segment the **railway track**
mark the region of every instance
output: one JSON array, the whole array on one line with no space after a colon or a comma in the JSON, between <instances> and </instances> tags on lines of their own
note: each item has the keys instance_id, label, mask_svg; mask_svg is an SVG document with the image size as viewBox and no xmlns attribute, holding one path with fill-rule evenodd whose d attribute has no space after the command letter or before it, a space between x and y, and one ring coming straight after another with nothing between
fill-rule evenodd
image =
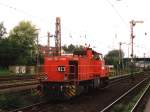
<instances>
[{"instance_id":1,"label":"railway track","mask_svg":"<svg viewBox=\"0 0 150 112\"><path fill-rule=\"evenodd\" d=\"M10 76L0 76L0 93L5 93L18 92L23 90L32 89L36 88L39 84L40 83L36 80L35 79L35 75L20 76L16 75L12 75ZM121 75L116 77L112 77L110 78L110 82L111 84L117 82L118 82L125 79L129 77L129 74L124 74L126 75Z\"/></svg>"},{"instance_id":2,"label":"railway track","mask_svg":"<svg viewBox=\"0 0 150 112\"><path fill-rule=\"evenodd\" d=\"M2 84L0 86L0 93L7 93L18 92L26 90L38 88L36 87L39 85L38 81L25 81L27 82L21 81L23 82L8 83Z\"/></svg>"},{"instance_id":3,"label":"railway track","mask_svg":"<svg viewBox=\"0 0 150 112\"><path fill-rule=\"evenodd\" d=\"M34 112L34 108L40 108L38 107L47 103L47 101L43 101L43 102L36 103L28 106L26 106L22 108L16 109L8 112Z\"/></svg>"},{"instance_id":4,"label":"railway track","mask_svg":"<svg viewBox=\"0 0 150 112\"><path fill-rule=\"evenodd\" d=\"M16 109L12 111L9 112L21 112L19 111L24 112L31 112L29 111L33 112L32 111L34 112L35 107L37 112L37 108L38 108L42 105L46 104L47 102L48 101L44 101L42 102L37 103L27 106L17 109ZM126 75L124 75L116 77L109 79L111 80L111 84L113 84L117 82L127 78L128 77L127 73Z\"/></svg>"},{"instance_id":5,"label":"railway track","mask_svg":"<svg viewBox=\"0 0 150 112\"><path fill-rule=\"evenodd\" d=\"M143 92L135 104L131 110L131 112L142 112L145 108L146 103L148 102L150 89L150 82Z\"/></svg>"},{"instance_id":6,"label":"railway track","mask_svg":"<svg viewBox=\"0 0 150 112\"><path fill-rule=\"evenodd\" d=\"M35 79L35 75L11 75L7 76L0 76L0 93L6 93L17 92L25 90L32 89L36 88L39 84L39 82Z\"/></svg>"},{"instance_id":7,"label":"railway track","mask_svg":"<svg viewBox=\"0 0 150 112\"><path fill-rule=\"evenodd\" d=\"M8 75L4 76L0 76L0 82L8 81L21 80L34 80L36 76L37 75Z\"/></svg>"},{"instance_id":8,"label":"railway track","mask_svg":"<svg viewBox=\"0 0 150 112\"><path fill-rule=\"evenodd\" d=\"M37 111L37 108L38 108L42 105L46 104L47 102L48 101L45 101L37 103L31 105L20 108L16 109L12 111L9 112L30 112L31 111L32 112ZM109 83L113 84L120 81L125 79L128 78L129 74L125 74L127 75L121 75L113 78L112 76L110 80L111 82ZM35 108L36 108L36 110L34 110Z\"/></svg>"},{"instance_id":9,"label":"railway track","mask_svg":"<svg viewBox=\"0 0 150 112\"><path fill-rule=\"evenodd\" d=\"M149 83L149 79L150 77L146 78L137 84L133 87L123 94L118 98L103 109L99 111L102 112L111 112L113 109L115 105L119 104L124 101L130 101L132 95L133 97L133 94L138 94L138 93L145 85L145 84ZM133 111L136 109L138 103L133 107L132 112L136 112L137 111Z\"/></svg>"},{"instance_id":10,"label":"railway track","mask_svg":"<svg viewBox=\"0 0 150 112\"><path fill-rule=\"evenodd\" d=\"M126 75L122 75L111 77L109 78L110 82L109 80L109 85L106 87L104 88L109 88L109 87L119 83L124 80L127 79L131 78L131 75L129 74L124 74ZM133 78L136 78L138 76L136 75L143 74L143 72L135 72Z\"/></svg>"},{"instance_id":11,"label":"railway track","mask_svg":"<svg viewBox=\"0 0 150 112\"><path fill-rule=\"evenodd\" d=\"M145 76L141 75L139 75L137 79L138 80L134 82L136 83L130 84L129 85L130 79L130 77L118 80L120 78L116 78L117 81L116 82L114 78L112 81L109 87L105 90L96 90L93 92L89 92L88 94L84 94L73 99L68 101L59 102L55 102L51 101L49 103L45 103L45 102L35 104L25 107L12 111L13 112L20 112L18 111L27 112L60 112L71 112L69 111L75 112L79 111L88 112L94 112L98 110L102 110L105 107L116 98L126 91L130 89L133 86L137 85L137 83L143 79L145 79ZM101 109L99 108L100 106L101 108ZM118 93L115 92L117 91ZM80 106L79 104L80 101ZM124 86L126 87L123 87Z\"/></svg>"}]
</instances>

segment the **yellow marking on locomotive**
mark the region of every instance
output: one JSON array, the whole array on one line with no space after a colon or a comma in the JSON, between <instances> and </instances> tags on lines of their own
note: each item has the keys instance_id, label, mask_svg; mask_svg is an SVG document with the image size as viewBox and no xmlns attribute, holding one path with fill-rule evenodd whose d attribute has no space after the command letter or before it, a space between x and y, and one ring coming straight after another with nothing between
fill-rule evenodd
<instances>
[{"instance_id":1,"label":"yellow marking on locomotive","mask_svg":"<svg viewBox=\"0 0 150 112\"><path fill-rule=\"evenodd\" d=\"M75 96L75 93L71 91L69 91L72 96Z\"/></svg>"},{"instance_id":2,"label":"yellow marking on locomotive","mask_svg":"<svg viewBox=\"0 0 150 112\"><path fill-rule=\"evenodd\" d=\"M65 95L68 96L75 96L76 94L76 90L75 86L68 86L65 92Z\"/></svg>"}]
</instances>

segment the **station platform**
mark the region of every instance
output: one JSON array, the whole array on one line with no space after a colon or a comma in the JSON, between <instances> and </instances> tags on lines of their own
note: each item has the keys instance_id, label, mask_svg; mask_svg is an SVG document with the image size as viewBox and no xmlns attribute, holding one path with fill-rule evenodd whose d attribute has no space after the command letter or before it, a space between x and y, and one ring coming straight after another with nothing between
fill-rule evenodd
<instances>
[{"instance_id":1,"label":"station platform","mask_svg":"<svg viewBox=\"0 0 150 112\"><path fill-rule=\"evenodd\" d=\"M146 107L144 111L145 112L150 112L150 97L146 105Z\"/></svg>"}]
</instances>

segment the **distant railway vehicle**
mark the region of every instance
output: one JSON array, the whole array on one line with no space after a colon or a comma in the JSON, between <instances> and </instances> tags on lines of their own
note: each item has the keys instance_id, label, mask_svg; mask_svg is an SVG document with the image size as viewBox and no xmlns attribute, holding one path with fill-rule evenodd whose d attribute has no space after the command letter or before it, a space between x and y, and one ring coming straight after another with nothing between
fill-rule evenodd
<instances>
[{"instance_id":1,"label":"distant railway vehicle","mask_svg":"<svg viewBox=\"0 0 150 112\"><path fill-rule=\"evenodd\" d=\"M44 65L43 67L44 71L42 75L39 75L38 79L40 80L40 86L38 87L41 92L46 96L51 96L57 98L57 97L70 98L80 94L81 93L87 91L91 88L97 88L106 86L108 83L108 69L106 68L104 60L102 54L98 53L90 48L86 48L82 51L76 51L71 55L51 56L49 56L45 57L44 61Z\"/></svg>"}]
</instances>

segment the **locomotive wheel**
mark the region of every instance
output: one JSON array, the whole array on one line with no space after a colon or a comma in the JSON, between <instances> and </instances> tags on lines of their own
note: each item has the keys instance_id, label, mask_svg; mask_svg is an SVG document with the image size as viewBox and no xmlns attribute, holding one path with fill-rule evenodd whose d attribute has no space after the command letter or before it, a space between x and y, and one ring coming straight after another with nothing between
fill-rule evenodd
<instances>
[{"instance_id":1,"label":"locomotive wheel","mask_svg":"<svg viewBox=\"0 0 150 112\"><path fill-rule=\"evenodd\" d=\"M38 85L37 88L36 94L40 96L44 96L43 92L43 88L42 85Z\"/></svg>"}]
</instances>

